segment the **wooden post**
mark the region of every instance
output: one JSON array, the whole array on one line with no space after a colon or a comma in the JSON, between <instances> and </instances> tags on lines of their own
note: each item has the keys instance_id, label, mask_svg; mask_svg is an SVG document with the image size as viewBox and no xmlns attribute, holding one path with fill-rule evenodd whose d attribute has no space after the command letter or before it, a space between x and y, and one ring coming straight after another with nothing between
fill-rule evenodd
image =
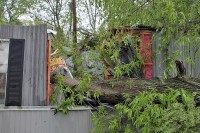
<instances>
[{"instance_id":1,"label":"wooden post","mask_svg":"<svg viewBox=\"0 0 200 133\"><path fill-rule=\"evenodd\" d=\"M73 21L73 42L76 43L77 43L77 27L76 23L77 25L76 11L76 0L72 0L72 7Z\"/></svg>"}]
</instances>

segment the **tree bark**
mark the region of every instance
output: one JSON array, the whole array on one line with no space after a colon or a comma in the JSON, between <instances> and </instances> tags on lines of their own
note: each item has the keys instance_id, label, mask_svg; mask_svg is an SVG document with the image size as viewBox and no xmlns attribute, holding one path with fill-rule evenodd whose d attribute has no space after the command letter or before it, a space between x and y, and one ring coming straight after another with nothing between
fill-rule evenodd
<instances>
[{"instance_id":1,"label":"tree bark","mask_svg":"<svg viewBox=\"0 0 200 133\"><path fill-rule=\"evenodd\" d=\"M88 90L91 94L93 94L98 91L101 95L99 99L101 103L102 102L105 103L116 104L124 101L123 94L126 93L130 94L132 96L137 96L140 92L145 91L151 91L152 89L156 89L161 92L165 91L169 88L177 89L181 88L189 90L193 92L200 92L200 79L195 78L185 79L173 78L164 80L158 79L160 78L146 79L138 79L134 78L132 79L110 80L108 81L93 81L92 84ZM74 89L74 90L78 92L79 90L78 86L79 82L78 80L74 79L67 78L65 81L65 85L70 87Z\"/></svg>"},{"instance_id":2,"label":"tree bark","mask_svg":"<svg viewBox=\"0 0 200 133\"><path fill-rule=\"evenodd\" d=\"M74 43L77 43L77 23L76 10L76 0L72 0L72 5L73 19L73 39Z\"/></svg>"}]
</instances>

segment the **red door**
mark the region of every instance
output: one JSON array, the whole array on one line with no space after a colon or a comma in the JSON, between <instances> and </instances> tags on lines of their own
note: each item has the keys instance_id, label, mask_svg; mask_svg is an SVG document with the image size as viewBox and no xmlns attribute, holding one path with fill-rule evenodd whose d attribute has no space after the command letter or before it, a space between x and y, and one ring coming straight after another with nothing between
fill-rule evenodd
<instances>
[{"instance_id":1,"label":"red door","mask_svg":"<svg viewBox=\"0 0 200 133\"><path fill-rule=\"evenodd\" d=\"M140 44L141 48L141 54L142 58L144 61L143 69L144 71L144 75L146 79L151 78L153 77L152 58L152 49L151 51L152 47L152 34L146 33L142 33L140 36L141 40L142 40Z\"/></svg>"}]
</instances>

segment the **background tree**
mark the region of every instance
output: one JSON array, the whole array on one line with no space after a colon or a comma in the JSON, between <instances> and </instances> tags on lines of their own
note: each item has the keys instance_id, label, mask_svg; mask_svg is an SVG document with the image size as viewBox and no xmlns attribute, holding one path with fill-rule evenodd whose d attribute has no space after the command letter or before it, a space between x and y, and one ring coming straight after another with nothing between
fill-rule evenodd
<instances>
[{"instance_id":1,"label":"background tree","mask_svg":"<svg viewBox=\"0 0 200 133\"><path fill-rule=\"evenodd\" d=\"M36 2L36 0L1 0L0 9L0 16L1 14L0 20L2 23L17 24L23 25L21 24L24 24L20 21L19 17L23 15L28 14L28 13L34 5Z\"/></svg>"},{"instance_id":2,"label":"background tree","mask_svg":"<svg viewBox=\"0 0 200 133\"><path fill-rule=\"evenodd\" d=\"M69 6L71 1L67 0L40 0L42 1L38 1L32 12L31 10L31 15L33 19L41 22L46 23L47 23L49 27L56 31L57 31L57 35L58 37L54 40L53 45L55 44L55 47L59 47L61 50L62 48L60 47L64 46L68 45L66 39L67 30L69 29L70 21L69 21L71 16L70 14L70 10Z\"/></svg>"},{"instance_id":3,"label":"background tree","mask_svg":"<svg viewBox=\"0 0 200 133\"><path fill-rule=\"evenodd\" d=\"M82 21L82 22L81 26L85 28L83 29L90 31L90 32L95 34L98 29L98 27L99 27L101 23L100 16L99 17L101 10L102 12L102 8L99 7L97 1L98 0L81 0L83 1L79 1L78 5L79 7L78 9L80 13L79 14L79 15L83 15L86 17L82 18L80 16L80 21ZM86 18L88 19L85 19Z\"/></svg>"}]
</instances>

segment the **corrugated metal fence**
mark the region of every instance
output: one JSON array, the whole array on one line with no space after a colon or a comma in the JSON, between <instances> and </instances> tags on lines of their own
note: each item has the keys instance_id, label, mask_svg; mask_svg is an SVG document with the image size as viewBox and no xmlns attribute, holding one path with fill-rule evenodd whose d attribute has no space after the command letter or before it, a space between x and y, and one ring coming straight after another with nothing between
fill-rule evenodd
<instances>
[{"instance_id":1,"label":"corrugated metal fence","mask_svg":"<svg viewBox=\"0 0 200 133\"><path fill-rule=\"evenodd\" d=\"M167 65L165 61L167 59L172 59L183 61L186 69L186 75L189 77L199 77L200 75L200 45L196 44L186 43L183 45L176 44L175 41L172 40L170 45L166 48L162 47L161 44L160 37L159 33L154 33L156 37L152 45L153 53L153 75L154 77L163 76L163 72L165 71ZM175 63L173 63L172 68L174 68L175 69L171 69L170 74L172 77L176 76L176 70Z\"/></svg>"},{"instance_id":2,"label":"corrugated metal fence","mask_svg":"<svg viewBox=\"0 0 200 133\"><path fill-rule=\"evenodd\" d=\"M31 26L18 26L0 25L0 39L8 39L12 38L19 39L25 39L24 67L23 76L22 100L22 105L25 106L45 105L46 95L46 52L47 32L47 26L45 25Z\"/></svg>"}]
</instances>

